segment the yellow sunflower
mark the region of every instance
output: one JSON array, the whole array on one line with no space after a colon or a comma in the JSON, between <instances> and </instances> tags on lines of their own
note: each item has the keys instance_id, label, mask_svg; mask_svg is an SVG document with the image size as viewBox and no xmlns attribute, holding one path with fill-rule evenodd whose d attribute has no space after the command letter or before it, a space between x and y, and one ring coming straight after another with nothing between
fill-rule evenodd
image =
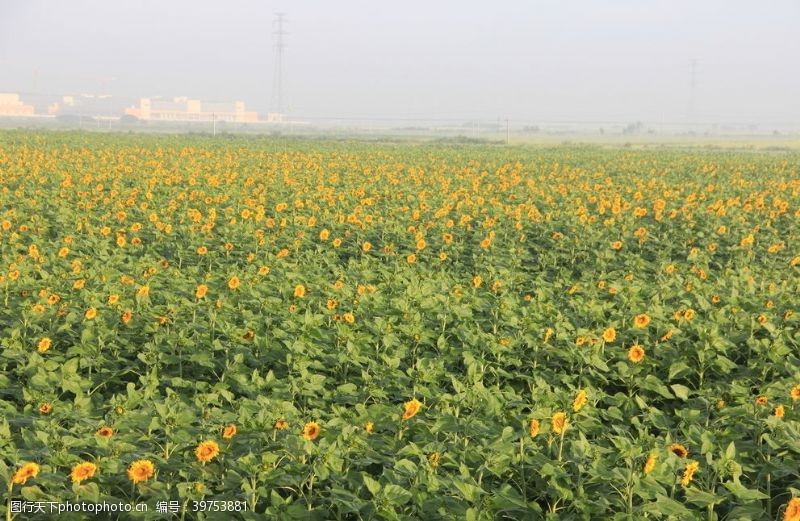
<instances>
[{"instance_id":1,"label":"yellow sunflower","mask_svg":"<svg viewBox=\"0 0 800 521\"><path fill-rule=\"evenodd\" d=\"M563 434L566 430L568 426L568 422L567 418L566 413L562 412L557 412L553 414L551 421L552 421L552 427L553 431L557 434Z\"/></svg>"},{"instance_id":2,"label":"yellow sunflower","mask_svg":"<svg viewBox=\"0 0 800 521\"><path fill-rule=\"evenodd\" d=\"M83 462L75 465L72 469L70 476L73 483L79 483L82 481L89 479L94 476L97 471L97 467L94 463L88 462Z\"/></svg>"},{"instance_id":3,"label":"yellow sunflower","mask_svg":"<svg viewBox=\"0 0 800 521\"><path fill-rule=\"evenodd\" d=\"M404 412L402 416L402 419L406 420L411 418L417 414L422 409L423 404L415 398L411 400L404 403Z\"/></svg>"},{"instance_id":4,"label":"yellow sunflower","mask_svg":"<svg viewBox=\"0 0 800 521\"><path fill-rule=\"evenodd\" d=\"M34 463L26 463L21 466L14 474L12 478L12 484L25 484L27 480L35 477L38 475L40 468L38 464Z\"/></svg>"},{"instance_id":5,"label":"yellow sunflower","mask_svg":"<svg viewBox=\"0 0 800 521\"><path fill-rule=\"evenodd\" d=\"M220 451L219 447L217 443L213 441L207 440L199 443L195 450L195 455L197 460L204 463L210 461L219 455Z\"/></svg>"},{"instance_id":6,"label":"yellow sunflower","mask_svg":"<svg viewBox=\"0 0 800 521\"><path fill-rule=\"evenodd\" d=\"M155 472L155 465L149 460L137 460L132 463L127 470L128 478L135 484L146 481L153 477Z\"/></svg>"},{"instance_id":7,"label":"yellow sunflower","mask_svg":"<svg viewBox=\"0 0 800 521\"><path fill-rule=\"evenodd\" d=\"M302 435L304 439L308 441L312 441L316 439L319 435L321 430L319 423L311 421L305 424L302 431Z\"/></svg>"}]
</instances>

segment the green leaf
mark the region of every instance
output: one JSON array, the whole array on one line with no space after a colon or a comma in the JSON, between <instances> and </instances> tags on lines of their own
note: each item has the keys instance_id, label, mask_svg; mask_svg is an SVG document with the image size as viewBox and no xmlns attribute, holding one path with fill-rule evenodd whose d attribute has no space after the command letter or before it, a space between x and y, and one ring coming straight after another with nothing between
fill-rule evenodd
<instances>
[{"instance_id":1,"label":"green leaf","mask_svg":"<svg viewBox=\"0 0 800 521\"><path fill-rule=\"evenodd\" d=\"M365 485L369 491L373 496L377 496L381 489L381 484L368 475L364 473L363 480Z\"/></svg>"},{"instance_id":2,"label":"green leaf","mask_svg":"<svg viewBox=\"0 0 800 521\"><path fill-rule=\"evenodd\" d=\"M722 501L723 498L712 493L707 492L694 488L687 488L685 492L686 499L691 503L701 507L705 507L716 504Z\"/></svg>"},{"instance_id":3,"label":"green leaf","mask_svg":"<svg viewBox=\"0 0 800 521\"><path fill-rule=\"evenodd\" d=\"M689 388L683 385L679 384L674 384L670 386L673 391L677 397L685 401L688 397L690 390Z\"/></svg>"},{"instance_id":4,"label":"green leaf","mask_svg":"<svg viewBox=\"0 0 800 521\"><path fill-rule=\"evenodd\" d=\"M764 499L768 499L768 496L758 490L750 489L739 483L729 481L729 482L724 483L725 488L729 490L737 499L744 501L754 501Z\"/></svg>"},{"instance_id":5,"label":"green leaf","mask_svg":"<svg viewBox=\"0 0 800 521\"><path fill-rule=\"evenodd\" d=\"M402 505L411 500L412 496L406 489L395 484L390 483L383 486L382 496L386 498L391 504L398 505Z\"/></svg>"}]
</instances>

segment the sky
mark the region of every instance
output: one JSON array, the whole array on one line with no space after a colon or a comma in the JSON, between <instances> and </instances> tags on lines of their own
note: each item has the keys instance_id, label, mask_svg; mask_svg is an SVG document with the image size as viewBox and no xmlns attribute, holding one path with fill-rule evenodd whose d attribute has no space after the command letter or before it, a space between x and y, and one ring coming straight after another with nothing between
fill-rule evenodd
<instances>
[{"instance_id":1,"label":"sky","mask_svg":"<svg viewBox=\"0 0 800 521\"><path fill-rule=\"evenodd\" d=\"M36 92L54 94L97 93L133 99L143 96L186 96L213 101L241 100L259 112L274 110L274 13L285 11L284 96L287 113L310 118L420 119L550 121L738 122L800 124L800 0L573 0L419 1L387 2L347 0L239 0L215 1L195 0L0 0L0 92Z\"/></svg>"}]
</instances>

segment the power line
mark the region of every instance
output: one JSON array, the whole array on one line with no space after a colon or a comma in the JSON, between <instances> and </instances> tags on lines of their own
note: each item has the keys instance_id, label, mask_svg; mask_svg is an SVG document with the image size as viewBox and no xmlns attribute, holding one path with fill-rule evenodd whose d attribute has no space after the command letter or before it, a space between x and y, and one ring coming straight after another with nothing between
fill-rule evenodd
<instances>
[{"instance_id":1,"label":"power line","mask_svg":"<svg viewBox=\"0 0 800 521\"><path fill-rule=\"evenodd\" d=\"M275 20L273 21L274 55L274 65L273 82L272 103L273 109L278 113L284 113L284 92L283 69L283 52L285 47L284 36L288 34L284 29L284 25L286 13L275 13Z\"/></svg>"},{"instance_id":2,"label":"power line","mask_svg":"<svg viewBox=\"0 0 800 521\"><path fill-rule=\"evenodd\" d=\"M695 111L696 89L697 85L697 60L692 58L690 65L690 92L688 110L688 118L690 122L694 122L696 114Z\"/></svg>"}]
</instances>

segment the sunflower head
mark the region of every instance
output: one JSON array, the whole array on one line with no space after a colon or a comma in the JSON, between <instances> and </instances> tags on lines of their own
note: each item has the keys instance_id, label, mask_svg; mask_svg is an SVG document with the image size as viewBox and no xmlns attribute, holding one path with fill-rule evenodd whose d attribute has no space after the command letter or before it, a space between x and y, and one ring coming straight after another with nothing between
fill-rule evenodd
<instances>
[{"instance_id":1,"label":"sunflower head","mask_svg":"<svg viewBox=\"0 0 800 521\"><path fill-rule=\"evenodd\" d=\"M534 438L537 436L540 430L540 422L536 419L531 419L530 421L529 428L529 432L531 437Z\"/></svg>"},{"instance_id":2,"label":"sunflower head","mask_svg":"<svg viewBox=\"0 0 800 521\"><path fill-rule=\"evenodd\" d=\"M669 446L669 450L674 454L681 458L687 458L689 454L688 449L683 445L679 443L674 443Z\"/></svg>"},{"instance_id":3,"label":"sunflower head","mask_svg":"<svg viewBox=\"0 0 800 521\"><path fill-rule=\"evenodd\" d=\"M634 317L634 325L639 328L643 328L647 326L650 322L651 321L650 317L646 314L639 314Z\"/></svg>"},{"instance_id":4,"label":"sunflower head","mask_svg":"<svg viewBox=\"0 0 800 521\"><path fill-rule=\"evenodd\" d=\"M787 503L783 519L785 521L800 521L800 497L794 497Z\"/></svg>"},{"instance_id":5,"label":"sunflower head","mask_svg":"<svg viewBox=\"0 0 800 521\"><path fill-rule=\"evenodd\" d=\"M553 414L551 421L553 431L557 434L562 434L566 431L568 424L566 413L562 412L557 412Z\"/></svg>"},{"instance_id":6,"label":"sunflower head","mask_svg":"<svg viewBox=\"0 0 800 521\"><path fill-rule=\"evenodd\" d=\"M404 411L402 417L405 420L409 419L416 415L420 411L422 407L422 403L415 398L411 400L404 403Z\"/></svg>"},{"instance_id":7,"label":"sunflower head","mask_svg":"<svg viewBox=\"0 0 800 521\"><path fill-rule=\"evenodd\" d=\"M213 441L207 440L199 443L195 450L195 455L197 460L204 463L210 461L219 455L220 451L219 447L217 443Z\"/></svg>"},{"instance_id":8,"label":"sunflower head","mask_svg":"<svg viewBox=\"0 0 800 521\"><path fill-rule=\"evenodd\" d=\"M316 439L319 435L321 430L319 423L311 421L305 424L302 431L302 435L304 439L308 441L312 441Z\"/></svg>"},{"instance_id":9,"label":"sunflower head","mask_svg":"<svg viewBox=\"0 0 800 521\"><path fill-rule=\"evenodd\" d=\"M656 465L657 461L657 454L650 454L647 459L645 463L643 471L647 474L651 473L654 469Z\"/></svg>"},{"instance_id":10,"label":"sunflower head","mask_svg":"<svg viewBox=\"0 0 800 521\"><path fill-rule=\"evenodd\" d=\"M127 470L127 474L130 480L135 484L149 480L155 474L155 465L149 460L137 460L132 463Z\"/></svg>"},{"instance_id":11,"label":"sunflower head","mask_svg":"<svg viewBox=\"0 0 800 521\"><path fill-rule=\"evenodd\" d=\"M75 465L72 469L70 476L73 483L79 483L82 481L89 479L94 476L97 471L97 465L91 462L83 462Z\"/></svg>"},{"instance_id":12,"label":"sunflower head","mask_svg":"<svg viewBox=\"0 0 800 521\"><path fill-rule=\"evenodd\" d=\"M631 362L635 363L639 363L643 361L645 357L645 350L638 344L631 347L628 352L628 358Z\"/></svg>"},{"instance_id":13,"label":"sunflower head","mask_svg":"<svg viewBox=\"0 0 800 521\"><path fill-rule=\"evenodd\" d=\"M38 475L40 468L38 464L34 463L26 463L21 466L15 473L12 478L12 484L25 484L27 480L35 477Z\"/></svg>"},{"instance_id":14,"label":"sunflower head","mask_svg":"<svg viewBox=\"0 0 800 521\"><path fill-rule=\"evenodd\" d=\"M114 433L113 429L112 428L107 426L103 426L96 431L96 435L101 437L108 438L112 437Z\"/></svg>"}]
</instances>

